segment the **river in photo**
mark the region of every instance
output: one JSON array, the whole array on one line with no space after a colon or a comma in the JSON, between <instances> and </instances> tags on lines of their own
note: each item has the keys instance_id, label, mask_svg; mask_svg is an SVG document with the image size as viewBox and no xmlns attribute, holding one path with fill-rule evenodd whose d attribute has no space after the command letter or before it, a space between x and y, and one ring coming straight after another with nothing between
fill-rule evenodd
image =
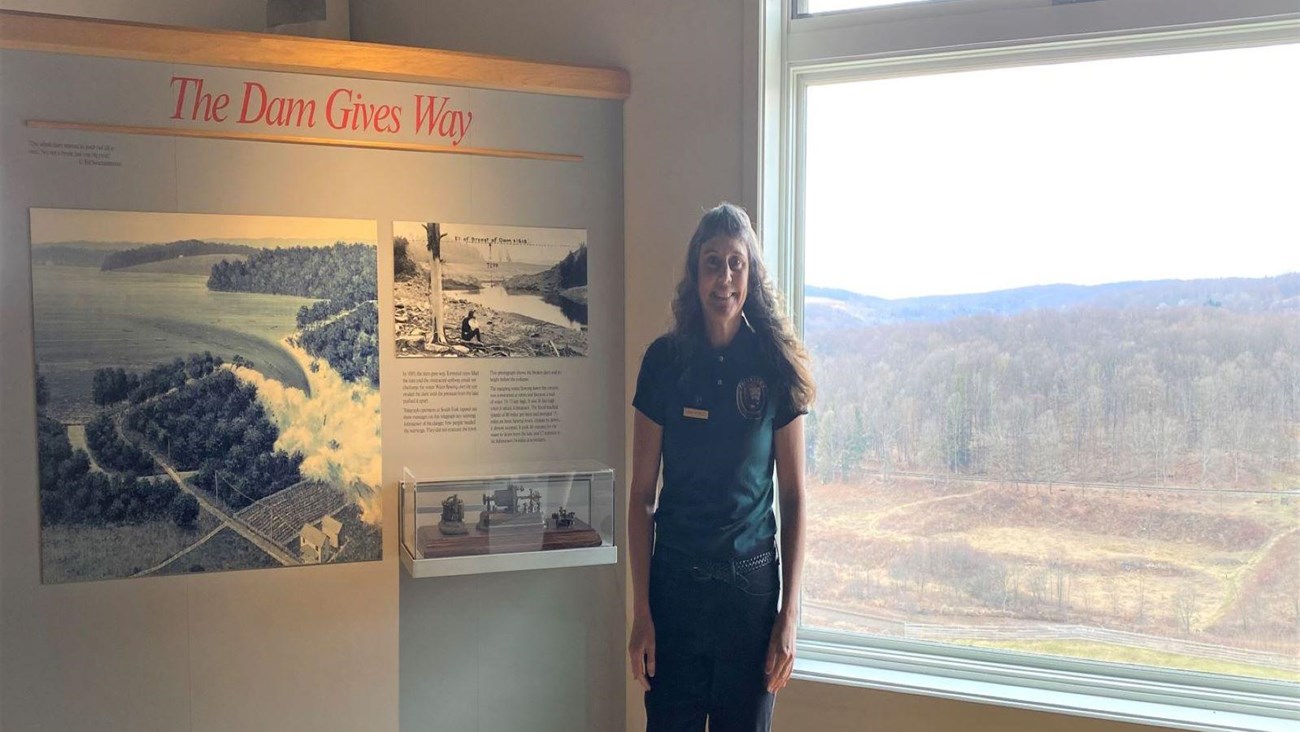
<instances>
[{"instance_id":1,"label":"river in photo","mask_svg":"<svg viewBox=\"0 0 1300 732\"><path fill-rule=\"evenodd\" d=\"M310 388L301 367L279 343L295 331L297 309L317 301L308 298L250 293L215 292L207 289L207 275L140 272L54 265L33 266L36 361L51 393L47 413L61 421L84 421L94 413L90 390L94 373L98 368L119 367L138 373L178 357L208 351L227 360L237 354L252 362L257 370L285 385L306 390Z\"/></svg>"},{"instance_id":2,"label":"river in photo","mask_svg":"<svg viewBox=\"0 0 1300 732\"><path fill-rule=\"evenodd\" d=\"M548 303L541 296L532 294L511 294L499 283L486 284L477 291L447 291L447 295L457 297L495 310L515 313L546 322L581 331L586 325L585 306L577 306L583 312L579 313L574 309Z\"/></svg>"}]
</instances>

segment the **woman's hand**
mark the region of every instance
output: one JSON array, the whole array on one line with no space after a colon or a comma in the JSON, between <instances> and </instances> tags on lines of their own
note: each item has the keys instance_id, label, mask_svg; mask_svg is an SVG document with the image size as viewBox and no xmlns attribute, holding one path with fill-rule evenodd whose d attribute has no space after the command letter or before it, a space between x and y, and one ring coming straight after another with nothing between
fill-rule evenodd
<instances>
[{"instance_id":1,"label":"woman's hand","mask_svg":"<svg viewBox=\"0 0 1300 732\"><path fill-rule=\"evenodd\" d=\"M655 674L655 631L653 621L648 611L634 614L634 616L628 650L632 674L644 690L648 692L651 688L650 680Z\"/></svg>"},{"instance_id":2,"label":"woman's hand","mask_svg":"<svg viewBox=\"0 0 1300 732\"><path fill-rule=\"evenodd\" d=\"M784 612L778 615L772 630L765 666L766 690L774 694L787 685L792 671L794 659L797 622Z\"/></svg>"}]
</instances>

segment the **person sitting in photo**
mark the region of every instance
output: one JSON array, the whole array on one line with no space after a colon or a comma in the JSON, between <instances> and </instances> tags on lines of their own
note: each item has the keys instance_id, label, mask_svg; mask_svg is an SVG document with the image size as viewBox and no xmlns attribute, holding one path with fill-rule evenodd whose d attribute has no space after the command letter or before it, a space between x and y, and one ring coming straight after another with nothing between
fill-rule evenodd
<instances>
[{"instance_id":1,"label":"person sitting in photo","mask_svg":"<svg viewBox=\"0 0 1300 732\"><path fill-rule=\"evenodd\" d=\"M475 312L471 310L461 323L461 340L466 341L477 339L479 343L482 343L481 332L475 317Z\"/></svg>"}]
</instances>

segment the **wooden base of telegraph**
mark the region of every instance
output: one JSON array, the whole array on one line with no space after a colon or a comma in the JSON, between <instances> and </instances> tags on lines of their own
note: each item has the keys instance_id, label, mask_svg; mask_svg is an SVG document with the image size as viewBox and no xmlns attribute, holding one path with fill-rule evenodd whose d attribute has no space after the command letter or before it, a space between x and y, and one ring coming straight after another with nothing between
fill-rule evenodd
<instances>
[{"instance_id":1,"label":"wooden base of telegraph","mask_svg":"<svg viewBox=\"0 0 1300 732\"><path fill-rule=\"evenodd\" d=\"M483 531L471 526L467 535L453 536L444 536L436 525L420 527L417 532L417 542L423 553L423 558L435 558L593 547L602 546L601 537L592 527L576 519L567 527L557 529L549 518L543 526L531 530Z\"/></svg>"}]
</instances>

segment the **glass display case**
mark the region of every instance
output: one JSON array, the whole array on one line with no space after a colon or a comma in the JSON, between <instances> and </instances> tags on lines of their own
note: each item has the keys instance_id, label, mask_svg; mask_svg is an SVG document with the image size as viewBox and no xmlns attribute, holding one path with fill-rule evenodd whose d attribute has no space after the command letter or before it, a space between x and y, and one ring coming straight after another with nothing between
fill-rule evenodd
<instances>
[{"instance_id":1,"label":"glass display case","mask_svg":"<svg viewBox=\"0 0 1300 732\"><path fill-rule=\"evenodd\" d=\"M401 552L403 562L413 577L423 577L614 563L618 560L615 545L614 470L594 461L493 466L480 473L433 477L417 475L405 468L400 489L401 515Z\"/></svg>"}]
</instances>

